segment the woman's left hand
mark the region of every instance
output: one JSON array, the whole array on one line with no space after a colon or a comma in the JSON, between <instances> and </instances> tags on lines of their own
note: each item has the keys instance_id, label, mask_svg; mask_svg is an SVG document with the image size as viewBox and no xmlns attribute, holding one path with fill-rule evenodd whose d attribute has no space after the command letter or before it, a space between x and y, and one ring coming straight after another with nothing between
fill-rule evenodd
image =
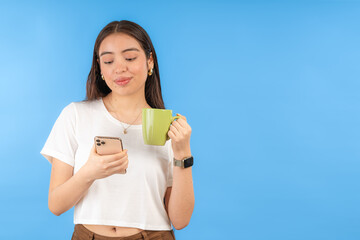
<instances>
[{"instance_id":1,"label":"woman's left hand","mask_svg":"<svg viewBox=\"0 0 360 240\"><path fill-rule=\"evenodd\" d=\"M181 117L173 121L168 132L168 135L172 141L172 148L174 153L174 157L177 159L181 158L188 157L191 155L190 144L190 138L192 130L190 126L187 122L187 121L186 117L179 114L176 115Z\"/></svg>"}]
</instances>

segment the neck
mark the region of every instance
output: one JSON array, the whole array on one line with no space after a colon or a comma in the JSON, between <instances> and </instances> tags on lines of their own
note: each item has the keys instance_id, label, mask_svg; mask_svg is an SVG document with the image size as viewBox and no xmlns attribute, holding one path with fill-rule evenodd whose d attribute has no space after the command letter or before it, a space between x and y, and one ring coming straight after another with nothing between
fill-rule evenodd
<instances>
[{"instance_id":1,"label":"neck","mask_svg":"<svg viewBox=\"0 0 360 240\"><path fill-rule=\"evenodd\" d=\"M135 114L138 114L142 109L143 108L151 108L147 103L144 94L140 95L134 95L128 96L130 95L124 96L118 95L112 92L110 92L107 96L103 98L110 106L110 107L109 111L117 113L122 115L123 116L131 116Z\"/></svg>"}]
</instances>

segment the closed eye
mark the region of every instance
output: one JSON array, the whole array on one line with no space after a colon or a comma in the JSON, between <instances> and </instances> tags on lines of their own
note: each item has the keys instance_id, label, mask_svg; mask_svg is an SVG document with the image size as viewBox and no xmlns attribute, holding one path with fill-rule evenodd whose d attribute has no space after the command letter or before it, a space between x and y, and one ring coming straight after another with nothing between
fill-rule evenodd
<instances>
[{"instance_id":1,"label":"closed eye","mask_svg":"<svg viewBox=\"0 0 360 240\"><path fill-rule=\"evenodd\" d=\"M132 58L126 58L126 61L132 61L136 59L136 57ZM112 61L106 61L108 62L104 62L104 64L110 64L114 62Z\"/></svg>"}]
</instances>

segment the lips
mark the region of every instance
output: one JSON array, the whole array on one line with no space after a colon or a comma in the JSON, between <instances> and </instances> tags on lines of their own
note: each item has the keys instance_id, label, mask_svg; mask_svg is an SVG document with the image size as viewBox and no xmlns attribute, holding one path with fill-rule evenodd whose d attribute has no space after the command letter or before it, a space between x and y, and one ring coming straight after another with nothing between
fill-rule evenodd
<instances>
[{"instance_id":1,"label":"lips","mask_svg":"<svg viewBox=\"0 0 360 240\"><path fill-rule=\"evenodd\" d=\"M127 81L131 79L131 77L120 77L116 79L115 82L122 82Z\"/></svg>"},{"instance_id":2,"label":"lips","mask_svg":"<svg viewBox=\"0 0 360 240\"><path fill-rule=\"evenodd\" d=\"M131 77L119 77L121 78L117 78L115 81L116 84L123 86L127 84L131 79Z\"/></svg>"}]
</instances>

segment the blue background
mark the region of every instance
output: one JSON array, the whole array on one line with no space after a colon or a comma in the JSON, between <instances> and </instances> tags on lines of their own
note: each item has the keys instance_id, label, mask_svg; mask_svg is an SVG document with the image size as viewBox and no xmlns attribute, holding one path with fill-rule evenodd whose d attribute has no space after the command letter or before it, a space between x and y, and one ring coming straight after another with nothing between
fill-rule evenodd
<instances>
[{"instance_id":1,"label":"blue background","mask_svg":"<svg viewBox=\"0 0 360 240\"><path fill-rule=\"evenodd\" d=\"M93 46L98 33L109 21L126 19L138 23L150 34L158 56L165 106L186 116L193 130L191 144L195 162L193 173L196 200L194 212L189 227L175 232L177 239L245 239L249 240L360 239L359 135L360 125L359 65L360 57L360 3L356 1L181 1L61 1L0 1L0 64L1 68L0 87L1 164L0 239L70 239L73 229L73 209L58 217L48 211L47 200L51 166L39 153L56 119L63 108L72 101L82 101L85 97L85 84L91 65Z\"/></svg>"}]
</instances>

